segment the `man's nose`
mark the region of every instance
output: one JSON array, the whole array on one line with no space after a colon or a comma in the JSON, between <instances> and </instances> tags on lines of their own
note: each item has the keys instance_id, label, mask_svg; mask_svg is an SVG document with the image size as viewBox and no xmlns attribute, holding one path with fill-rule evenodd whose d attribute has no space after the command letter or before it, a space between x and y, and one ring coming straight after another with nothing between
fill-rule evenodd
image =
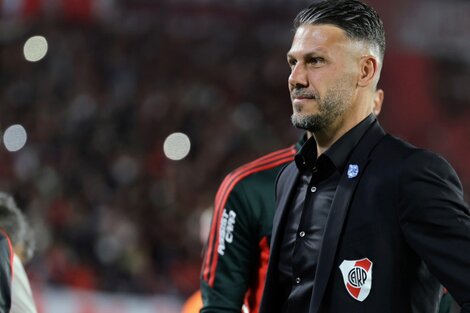
<instances>
[{"instance_id":1,"label":"man's nose","mask_svg":"<svg viewBox=\"0 0 470 313\"><path fill-rule=\"evenodd\" d=\"M292 69L288 79L289 84L291 87L300 86L304 86L304 87L308 86L308 82L306 70L302 64L296 64Z\"/></svg>"}]
</instances>

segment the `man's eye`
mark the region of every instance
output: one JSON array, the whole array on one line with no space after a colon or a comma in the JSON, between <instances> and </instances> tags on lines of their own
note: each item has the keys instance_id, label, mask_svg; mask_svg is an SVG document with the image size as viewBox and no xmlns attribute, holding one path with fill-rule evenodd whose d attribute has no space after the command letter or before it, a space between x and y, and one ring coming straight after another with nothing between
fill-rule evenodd
<instances>
[{"instance_id":1,"label":"man's eye","mask_svg":"<svg viewBox=\"0 0 470 313\"><path fill-rule=\"evenodd\" d=\"M324 59L320 57L313 57L309 59L308 62L309 64L313 64L315 65L321 63L325 62L324 61Z\"/></svg>"},{"instance_id":2,"label":"man's eye","mask_svg":"<svg viewBox=\"0 0 470 313\"><path fill-rule=\"evenodd\" d=\"M289 60L288 63L291 69L292 68L296 65L297 62L294 60Z\"/></svg>"}]
</instances>

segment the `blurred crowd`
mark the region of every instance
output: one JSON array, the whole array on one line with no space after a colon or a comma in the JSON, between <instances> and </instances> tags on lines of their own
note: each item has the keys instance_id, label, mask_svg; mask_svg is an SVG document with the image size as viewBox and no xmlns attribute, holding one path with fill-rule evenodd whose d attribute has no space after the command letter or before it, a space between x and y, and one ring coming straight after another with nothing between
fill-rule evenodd
<instances>
[{"instance_id":1,"label":"blurred crowd","mask_svg":"<svg viewBox=\"0 0 470 313\"><path fill-rule=\"evenodd\" d=\"M27 146L13 154L0 147L0 189L12 193L32 222L39 251L28 269L33 282L119 292L189 294L197 288L202 245L199 240L199 215L210 206L217 187L225 174L235 167L266 152L293 144L301 133L290 125L290 103L286 82L289 71L284 55L290 44L292 11L278 8L226 10L220 7L194 6L136 14L104 21L37 17L15 26L16 36L2 36L0 63L0 130L12 124L22 124L28 132ZM391 34L380 86L385 90L384 108L380 120L387 130L444 155L456 168L468 192L470 185L470 121L469 64L451 56L437 58L418 51L399 50L398 40ZM167 160L163 152L163 141L172 132L185 132L191 140L191 151L185 159L178 161ZM36 64L25 61L22 50L25 39L38 34L45 36L49 44L47 56ZM391 14L384 17L391 29L395 17Z\"/></svg>"}]
</instances>

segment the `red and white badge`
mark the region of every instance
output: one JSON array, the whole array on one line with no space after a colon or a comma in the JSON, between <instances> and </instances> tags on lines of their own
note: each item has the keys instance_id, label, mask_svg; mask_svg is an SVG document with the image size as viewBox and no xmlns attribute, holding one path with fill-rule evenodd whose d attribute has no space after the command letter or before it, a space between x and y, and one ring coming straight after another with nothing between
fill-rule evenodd
<instances>
[{"instance_id":1,"label":"red and white badge","mask_svg":"<svg viewBox=\"0 0 470 313\"><path fill-rule=\"evenodd\" d=\"M372 267L373 263L367 258L359 260L344 260L339 267L341 271L343 278L345 286L349 294L355 299L361 302L365 300L369 294L371 289L372 283Z\"/></svg>"}]
</instances>

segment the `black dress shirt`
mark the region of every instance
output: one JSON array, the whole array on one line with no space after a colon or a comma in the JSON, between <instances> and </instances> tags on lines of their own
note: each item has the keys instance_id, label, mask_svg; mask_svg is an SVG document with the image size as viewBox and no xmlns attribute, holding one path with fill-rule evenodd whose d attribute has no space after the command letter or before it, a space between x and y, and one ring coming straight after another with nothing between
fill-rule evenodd
<instances>
[{"instance_id":1,"label":"black dress shirt","mask_svg":"<svg viewBox=\"0 0 470 313\"><path fill-rule=\"evenodd\" d=\"M375 116L371 114L339 139L322 155L317 156L316 140L313 136L304 144L295 157L295 161L300 173L299 179L296 184L290 205L285 228L283 234L280 257L278 267L280 281L284 302L281 312L286 313L299 313L308 311L313 288L315 281L315 273L324 231L330 208L341 176L351 153L366 131L376 120Z\"/></svg>"}]
</instances>

